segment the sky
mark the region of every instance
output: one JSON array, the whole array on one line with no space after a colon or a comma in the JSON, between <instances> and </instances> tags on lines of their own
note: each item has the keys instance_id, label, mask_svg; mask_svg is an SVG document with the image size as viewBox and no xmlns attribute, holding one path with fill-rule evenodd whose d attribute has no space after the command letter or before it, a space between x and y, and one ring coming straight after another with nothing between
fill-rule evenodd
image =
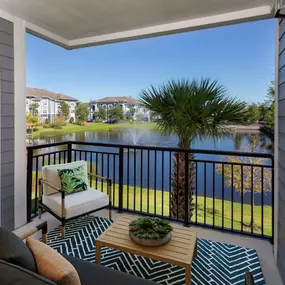
<instances>
[{"instance_id":1,"label":"sky","mask_svg":"<svg viewBox=\"0 0 285 285\"><path fill-rule=\"evenodd\" d=\"M248 102L263 102L270 81L274 80L275 60L275 20L265 20L260 21L203 30L153 38L78 49L69 51L31 35L27 34L27 46L26 50L27 68L27 86L46 89L58 93L62 93L76 98L83 102L110 96L130 96L135 98L139 96L141 91L151 85L157 86L166 82L171 79L189 79L205 77L216 79L222 84L227 87L229 95Z\"/></svg>"}]
</instances>

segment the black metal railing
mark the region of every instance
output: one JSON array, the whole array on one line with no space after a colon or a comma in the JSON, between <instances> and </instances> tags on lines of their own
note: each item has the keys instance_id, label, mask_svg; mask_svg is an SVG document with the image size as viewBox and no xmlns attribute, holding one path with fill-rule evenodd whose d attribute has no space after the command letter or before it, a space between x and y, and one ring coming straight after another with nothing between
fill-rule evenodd
<instances>
[{"instance_id":1,"label":"black metal railing","mask_svg":"<svg viewBox=\"0 0 285 285\"><path fill-rule=\"evenodd\" d=\"M130 145L125 145L69 141L57 143L27 147L27 219L31 220L37 214L38 196L39 191L37 182L41 175L42 166L84 160L88 162L89 171L110 178L113 186L112 193L113 207L119 210L161 217L172 220L183 222L186 226L192 224L266 238L273 240L274 198L273 184L274 178L274 159L271 154L200 150ZM107 184L91 178L89 186L101 191L107 191Z\"/></svg>"}]
</instances>

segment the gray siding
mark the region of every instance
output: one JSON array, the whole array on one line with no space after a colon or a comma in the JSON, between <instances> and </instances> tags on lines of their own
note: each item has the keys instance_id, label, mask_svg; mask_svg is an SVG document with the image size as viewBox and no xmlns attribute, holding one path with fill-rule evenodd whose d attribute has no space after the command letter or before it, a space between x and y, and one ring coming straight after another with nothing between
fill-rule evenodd
<instances>
[{"instance_id":1,"label":"gray siding","mask_svg":"<svg viewBox=\"0 0 285 285\"><path fill-rule=\"evenodd\" d=\"M13 36L13 23L0 18L0 60L1 108L1 198L1 225L8 229L14 229L14 59Z\"/></svg>"},{"instance_id":2,"label":"gray siding","mask_svg":"<svg viewBox=\"0 0 285 285\"><path fill-rule=\"evenodd\" d=\"M278 216L278 249L277 262L280 274L285 285L285 20L281 20L280 23L279 46L279 85L278 111L279 121L278 137L279 137L279 185L278 198L279 203Z\"/></svg>"}]
</instances>

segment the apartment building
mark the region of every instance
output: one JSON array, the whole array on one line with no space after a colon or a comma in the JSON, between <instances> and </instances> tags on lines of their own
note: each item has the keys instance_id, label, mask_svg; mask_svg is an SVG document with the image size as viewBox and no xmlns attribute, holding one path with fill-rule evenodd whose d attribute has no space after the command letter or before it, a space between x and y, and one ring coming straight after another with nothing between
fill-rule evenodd
<instances>
[{"instance_id":1,"label":"apartment building","mask_svg":"<svg viewBox=\"0 0 285 285\"><path fill-rule=\"evenodd\" d=\"M135 109L135 113L140 115L144 120L149 120L149 111L147 110L139 104L139 101L131 97L124 96L122 97L107 97L100 99L91 101L89 104L89 119L96 119L96 114L99 110L99 109L103 108L106 110L107 116L108 118L108 110L112 109L112 108L120 105L125 115L126 116L130 115L134 115L133 109L134 111Z\"/></svg>"},{"instance_id":2,"label":"apartment building","mask_svg":"<svg viewBox=\"0 0 285 285\"><path fill-rule=\"evenodd\" d=\"M73 117L75 121L76 104L78 101L77 99L63 94L57 93L52 92L47 90L35 88L26 88L26 113L30 113L32 111L31 104L36 102L39 106L37 110L38 115L42 118L43 122L47 118L51 123L54 118L58 113L59 109L60 101L64 101L69 104L70 109L69 118Z\"/></svg>"}]
</instances>

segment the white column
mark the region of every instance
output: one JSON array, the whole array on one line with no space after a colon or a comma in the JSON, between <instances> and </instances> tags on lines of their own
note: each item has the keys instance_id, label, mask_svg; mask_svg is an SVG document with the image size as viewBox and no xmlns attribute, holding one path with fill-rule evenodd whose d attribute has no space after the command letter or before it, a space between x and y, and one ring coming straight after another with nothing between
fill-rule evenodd
<instances>
[{"instance_id":1,"label":"white column","mask_svg":"<svg viewBox=\"0 0 285 285\"><path fill-rule=\"evenodd\" d=\"M276 28L275 50L276 48L275 55L275 116L274 121L275 119L274 132L274 190L273 188L274 202L273 208L274 214L274 226L273 224L274 232L274 258L277 263L278 240L278 215L279 211L278 206L279 184L279 136L278 131L279 133L278 127L279 129L278 114L279 92L279 21L280 20L276 19L275 30Z\"/></svg>"},{"instance_id":2,"label":"white column","mask_svg":"<svg viewBox=\"0 0 285 285\"><path fill-rule=\"evenodd\" d=\"M26 133L26 111L25 107L26 91L26 32L25 21L15 17L14 24L14 90L15 130L15 161L14 184L15 198L14 202L15 208L15 228L16 228L26 223Z\"/></svg>"}]
</instances>

